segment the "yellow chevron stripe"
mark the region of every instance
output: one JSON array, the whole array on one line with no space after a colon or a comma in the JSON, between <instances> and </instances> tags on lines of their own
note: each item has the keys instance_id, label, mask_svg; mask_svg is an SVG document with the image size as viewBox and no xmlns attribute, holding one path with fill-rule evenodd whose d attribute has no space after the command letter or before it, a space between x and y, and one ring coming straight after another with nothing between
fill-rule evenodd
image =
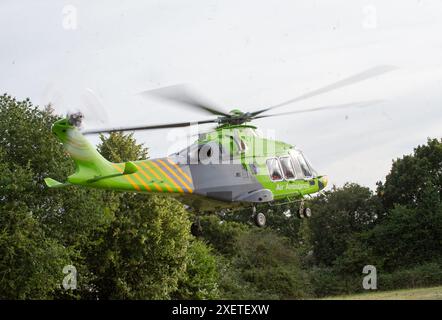
<instances>
[{"instance_id":1,"label":"yellow chevron stripe","mask_svg":"<svg viewBox=\"0 0 442 320\"><path fill-rule=\"evenodd\" d=\"M136 190L140 191L140 187L127 175L124 175L124 176ZM120 168L117 164L112 163L112 164L121 174L124 170Z\"/></svg>"},{"instance_id":2,"label":"yellow chevron stripe","mask_svg":"<svg viewBox=\"0 0 442 320\"><path fill-rule=\"evenodd\" d=\"M139 182L141 182L141 184L147 189L145 190L152 191L152 190L143 180L139 175L138 177L138 173L136 173L132 174L136 177Z\"/></svg>"},{"instance_id":3,"label":"yellow chevron stripe","mask_svg":"<svg viewBox=\"0 0 442 320\"><path fill-rule=\"evenodd\" d=\"M150 163L156 167L159 171L163 173L164 176L168 178L177 189L178 191L182 193L184 192L180 186L163 170L161 168L158 164L153 161L150 161Z\"/></svg>"},{"instance_id":4,"label":"yellow chevron stripe","mask_svg":"<svg viewBox=\"0 0 442 320\"><path fill-rule=\"evenodd\" d=\"M190 193L192 193L192 189L175 173L165 162L160 159L158 159L158 163L159 162L171 173L176 177L189 192Z\"/></svg>"},{"instance_id":5,"label":"yellow chevron stripe","mask_svg":"<svg viewBox=\"0 0 442 320\"><path fill-rule=\"evenodd\" d=\"M140 165L136 165L139 170L139 172L140 172L149 180L147 181L152 181L152 179L144 170ZM154 182L153 184L156 189L161 192L163 191L158 185L158 184Z\"/></svg>"},{"instance_id":6,"label":"yellow chevron stripe","mask_svg":"<svg viewBox=\"0 0 442 320\"><path fill-rule=\"evenodd\" d=\"M192 180L176 163L171 160L172 159L167 158L168 162L174 166L186 179L191 185L193 183Z\"/></svg>"},{"instance_id":7,"label":"yellow chevron stripe","mask_svg":"<svg viewBox=\"0 0 442 320\"><path fill-rule=\"evenodd\" d=\"M141 164L151 172L155 177L156 178L161 181L162 180L163 180L153 169L148 166L146 162L141 162ZM169 192L173 192L173 191L165 182L164 185Z\"/></svg>"}]
</instances>

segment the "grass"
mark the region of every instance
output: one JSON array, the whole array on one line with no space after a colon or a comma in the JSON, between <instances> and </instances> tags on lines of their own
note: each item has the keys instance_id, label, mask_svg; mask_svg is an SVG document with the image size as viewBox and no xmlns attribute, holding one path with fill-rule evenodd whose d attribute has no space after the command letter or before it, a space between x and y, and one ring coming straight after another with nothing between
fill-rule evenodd
<instances>
[{"instance_id":1,"label":"grass","mask_svg":"<svg viewBox=\"0 0 442 320\"><path fill-rule=\"evenodd\" d=\"M426 288L406 289L402 290L390 291L373 292L342 296L336 296L324 298L324 299L329 300L442 300L442 286L438 286L440 287Z\"/></svg>"}]
</instances>

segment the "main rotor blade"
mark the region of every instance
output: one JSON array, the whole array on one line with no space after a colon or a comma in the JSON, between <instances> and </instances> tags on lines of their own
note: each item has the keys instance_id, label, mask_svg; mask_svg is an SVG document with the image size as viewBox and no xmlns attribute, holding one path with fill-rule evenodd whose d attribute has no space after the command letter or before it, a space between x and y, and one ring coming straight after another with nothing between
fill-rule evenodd
<instances>
[{"instance_id":1,"label":"main rotor blade","mask_svg":"<svg viewBox=\"0 0 442 320\"><path fill-rule=\"evenodd\" d=\"M376 76L395 70L398 67L386 65L382 65L380 66L374 67L357 74L326 86L307 93L295 98L267 108L257 111L250 113L253 115L257 115L269 110L277 108L306 99L328 92L347 86L351 85Z\"/></svg>"},{"instance_id":2,"label":"main rotor blade","mask_svg":"<svg viewBox=\"0 0 442 320\"><path fill-rule=\"evenodd\" d=\"M325 106L318 107L307 109L298 110L281 113L278 114L260 115L253 118L256 119L271 117L288 115L304 113L315 112L325 110L333 110L337 109L354 108L360 108L365 107L383 102L383 100L370 100L368 101L364 101L344 104Z\"/></svg>"},{"instance_id":3,"label":"main rotor blade","mask_svg":"<svg viewBox=\"0 0 442 320\"><path fill-rule=\"evenodd\" d=\"M145 126L124 127L108 128L81 131L84 134L109 133L115 132L126 131L133 131L150 130L159 129L172 128L185 127L193 125L198 124L217 123L218 122L217 118L212 120L206 120L194 122L185 122L168 124L164 124Z\"/></svg>"},{"instance_id":4,"label":"main rotor blade","mask_svg":"<svg viewBox=\"0 0 442 320\"><path fill-rule=\"evenodd\" d=\"M211 114L216 115L228 116L230 115L221 110L207 100L197 96L196 94L191 92L187 86L183 85L172 85L174 86L165 87L157 89L144 91L140 94L146 97L149 96L154 96L161 99L170 101L177 102L183 105L189 106L200 111L203 110Z\"/></svg>"}]
</instances>

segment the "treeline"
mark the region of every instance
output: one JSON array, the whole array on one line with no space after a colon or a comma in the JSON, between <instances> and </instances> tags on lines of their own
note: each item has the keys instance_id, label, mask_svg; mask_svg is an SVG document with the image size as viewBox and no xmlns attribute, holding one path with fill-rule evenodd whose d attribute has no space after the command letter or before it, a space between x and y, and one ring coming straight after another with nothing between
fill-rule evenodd
<instances>
[{"instance_id":1,"label":"treeline","mask_svg":"<svg viewBox=\"0 0 442 320\"><path fill-rule=\"evenodd\" d=\"M379 290L435 285L442 284L442 140L429 139L427 144L417 147L412 154L396 159L384 183L378 183L376 192L356 184L347 184L341 188L334 188L310 200L313 216L305 221L296 218L296 204L261 205L258 209L266 213L268 226L261 230L250 223L250 209L202 217L203 236L196 238L190 235L190 226L193 216L184 209L182 204L168 197L115 192L75 187L48 190L42 179L49 176L61 181L74 171L74 165L49 129L57 117L49 107L43 110L33 106L29 100L18 101L5 94L0 100L0 299L288 299L311 298L337 294L362 292L363 267L370 264L377 268ZM108 159L116 162L148 158L148 150L130 135L115 133L101 139L98 149ZM77 272L76 289L65 289L62 282L70 274L62 273L65 266L74 266Z\"/></svg>"}]
</instances>

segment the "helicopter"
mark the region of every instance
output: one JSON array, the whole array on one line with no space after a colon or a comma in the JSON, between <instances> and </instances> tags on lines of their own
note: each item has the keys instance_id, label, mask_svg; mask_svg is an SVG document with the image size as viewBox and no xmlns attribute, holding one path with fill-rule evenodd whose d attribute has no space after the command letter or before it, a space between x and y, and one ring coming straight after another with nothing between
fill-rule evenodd
<instances>
[{"instance_id":1,"label":"helicopter","mask_svg":"<svg viewBox=\"0 0 442 320\"><path fill-rule=\"evenodd\" d=\"M81 125L83 118L83 113L72 113L54 123L51 129L53 133L63 144L76 166L75 172L63 183L48 177L44 181L49 188L58 188L72 185L120 191L162 194L174 197L189 208L199 212L210 212L228 209L252 207L252 220L259 227L264 227L266 223L265 213L256 212L256 204L284 201L301 203L297 212L298 218L311 217L312 210L304 205L304 196L318 193L328 185L328 175L318 174L302 151L291 144L264 137L252 121L263 118L354 107L365 107L381 101L375 100L295 110L276 114L270 114L266 112L294 103L386 73L396 68L392 66L377 66L282 103L253 111L243 112L237 109L227 112L188 92L184 87L179 85L142 92L141 95L151 95L208 113L217 117L207 120L164 124L82 130ZM207 124L216 124L212 130L198 135L198 139L194 143L182 150L165 157L120 163L113 163L104 158L88 140L85 135L91 134L161 129L183 127ZM199 228L193 223L192 230Z\"/></svg>"}]
</instances>

